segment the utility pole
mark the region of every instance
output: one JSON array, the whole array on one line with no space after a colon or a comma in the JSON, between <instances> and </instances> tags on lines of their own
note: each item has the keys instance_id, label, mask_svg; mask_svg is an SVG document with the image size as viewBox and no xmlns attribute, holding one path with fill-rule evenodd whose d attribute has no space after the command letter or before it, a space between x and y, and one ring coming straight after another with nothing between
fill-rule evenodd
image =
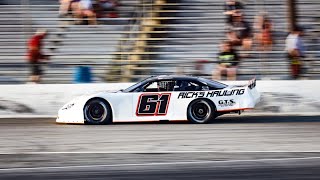
<instances>
[{"instance_id":1,"label":"utility pole","mask_svg":"<svg viewBox=\"0 0 320 180\"><path fill-rule=\"evenodd\" d=\"M297 18L296 4L296 0L287 0L287 10L288 8L287 18L289 23L288 28L289 31L294 30L292 29L296 26Z\"/></svg>"}]
</instances>

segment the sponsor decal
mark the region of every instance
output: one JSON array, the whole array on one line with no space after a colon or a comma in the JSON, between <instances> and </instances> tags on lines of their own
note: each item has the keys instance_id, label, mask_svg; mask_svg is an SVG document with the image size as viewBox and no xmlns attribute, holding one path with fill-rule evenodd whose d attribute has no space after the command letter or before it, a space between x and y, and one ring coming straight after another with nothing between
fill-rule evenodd
<instances>
[{"instance_id":1,"label":"sponsor decal","mask_svg":"<svg viewBox=\"0 0 320 180\"><path fill-rule=\"evenodd\" d=\"M219 106L222 107L232 106L236 103L234 99L229 99L231 100L219 100L218 103Z\"/></svg>"},{"instance_id":2,"label":"sponsor decal","mask_svg":"<svg viewBox=\"0 0 320 180\"><path fill-rule=\"evenodd\" d=\"M256 79L251 79L253 80L250 80L248 87L251 89L253 89L256 85Z\"/></svg>"},{"instance_id":3,"label":"sponsor decal","mask_svg":"<svg viewBox=\"0 0 320 180\"><path fill-rule=\"evenodd\" d=\"M70 104L69 104L62 109L62 110L66 110L69 109L74 106L74 103Z\"/></svg>"},{"instance_id":4,"label":"sponsor decal","mask_svg":"<svg viewBox=\"0 0 320 180\"><path fill-rule=\"evenodd\" d=\"M246 89L234 89L232 90L222 90L212 91L194 92L191 91L187 92L180 92L178 96L178 99L191 98L214 97L229 96L236 95L240 95L244 94L245 90Z\"/></svg>"},{"instance_id":5,"label":"sponsor decal","mask_svg":"<svg viewBox=\"0 0 320 180\"><path fill-rule=\"evenodd\" d=\"M139 116L162 116L167 114L167 112L170 100L171 94L169 93L165 93L161 94L141 94L139 98L136 110L136 115Z\"/></svg>"}]
</instances>

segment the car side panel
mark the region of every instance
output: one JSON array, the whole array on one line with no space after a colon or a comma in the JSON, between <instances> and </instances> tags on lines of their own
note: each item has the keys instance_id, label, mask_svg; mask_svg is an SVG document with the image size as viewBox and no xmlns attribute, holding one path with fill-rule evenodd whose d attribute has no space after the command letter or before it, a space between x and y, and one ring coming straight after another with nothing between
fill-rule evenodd
<instances>
[{"instance_id":1,"label":"car side panel","mask_svg":"<svg viewBox=\"0 0 320 180\"><path fill-rule=\"evenodd\" d=\"M222 90L218 90L214 91L190 91L178 92L174 92L172 96L172 102L174 102L175 112L173 118L173 119L178 120L187 120L187 110L189 105L193 100L202 98L204 99L208 99L212 101L216 107L217 112L218 111L232 111L232 109L239 109L241 106L243 99L242 95L228 95L230 96L223 95L224 91Z\"/></svg>"},{"instance_id":2,"label":"car side panel","mask_svg":"<svg viewBox=\"0 0 320 180\"><path fill-rule=\"evenodd\" d=\"M132 120L133 118L132 96L134 96L130 93L106 93L104 94L99 94L98 96L103 98L107 100L109 103L112 109L113 115L113 122L118 122Z\"/></svg>"},{"instance_id":3,"label":"car side panel","mask_svg":"<svg viewBox=\"0 0 320 180\"><path fill-rule=\"evenodd\" d=\"M190 102L194 100L199 98L203 98L208 99L212 101L216 107L217 111L225 112L232 111L248 109L254 108L255 104L259 101L260 97L259 93L254 89L251 90L247 87L238 87L236 88L226 88L221 90L201 91L192 91L176 92L172 93L172 97L171 101L174 102L175 111L173 119L177 119L182 120L187 119L187 109Z\"/></svg>"},{"instance_id":4,"label":"car side panel","mask_svg":"<svg viewBox=\"0 0 320 180\"><path fill-rule=\"evenodd\" d=\"M187 120L187 109L189 104L194 100L198 98L203 98L210 99L215 104L217 111L225 112L226 111L232 111L249 108L253 108L257 101L257 91L254 89L250 89L247 87L239 87L235 88L227 88L220 90L198 91L169 92L153 92L131 93L112 93L100 94L99 96L107 100L111 105L113 112L113 122L125 122L148 121L171 120ZM159 110L162 102L165 109L164 111ZM145 113L146 111L151 110L155 105L155 107L151 113ZM139 109L143 112L139 114Z\"/></svg>"},{"instance_id":5,"label":"car side panel","mask_svg":"<svg viewBox=\"0 0 320 180\"><path fill-rule=\"evenodd\" d=\"M174 114L174 108L172 100L172 92L144 92L140 93L132 93L132 103L133 101L132 108L133 116L132 121L150 121L167 120L171 120Z\"/></svg>"},{"instance_id":6,"label":"car side panel","mask_svg":"<svg viewBox=\"0 0 320 180\"><path fill-rule=\"evenodd\" d=\"M171 101L172 101L174 108L175 106L175 111L173 115L172 119L177 120L187 120L187 108L191 101L195 99L193 98L182 98L182 95L186 93L187 92L173 92L172 95Z\"/></svg>"}]
</instances>

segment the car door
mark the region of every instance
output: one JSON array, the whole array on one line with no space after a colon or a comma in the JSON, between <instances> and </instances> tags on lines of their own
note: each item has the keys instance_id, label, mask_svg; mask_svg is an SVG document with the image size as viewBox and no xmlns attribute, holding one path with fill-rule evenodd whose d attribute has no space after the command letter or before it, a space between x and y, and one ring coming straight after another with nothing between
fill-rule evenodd
<instances>
[{"instance_id":1,"label":"car door","mask_svg":"<svg viewBox=\"0 0 320 180\"><path fill-rule=\"evenodd\" d=\"M134 111L133 117L139 121L165 120L170 120L173 115L174 111L174 108L170 100L172 95L173 86L172 85L172 89L168 89L161 87L159 87L159 84L164 83L164 84L169 82L172 83L174 82L170 81L155 81L146 85L145 87L141 88L141 92L134 92L132 98L133 106L134 108L133 113Z\"/></svg>"}]
</instances>

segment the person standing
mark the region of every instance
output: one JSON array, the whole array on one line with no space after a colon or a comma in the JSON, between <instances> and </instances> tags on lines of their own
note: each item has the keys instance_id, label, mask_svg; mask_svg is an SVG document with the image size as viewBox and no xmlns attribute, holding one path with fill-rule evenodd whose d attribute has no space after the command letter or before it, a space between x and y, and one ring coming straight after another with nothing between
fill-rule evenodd
<instances>
[{"instance_id":1,"label":"person standing","mask_svg":"<svg viewBox=\"0 0 320 180\"><path fill-rule=\"evenodd\" d=\"M41 79L42 72L41 68L42 60L48 60L48 57L41 52L42 48L43 40L46 36L47 35L47 31L44 29L40 29L29 39L28 44L28 51L27 58L31 69L30 82L35 83L40 83Z\"/></svg>"},{"instance_id":2,"label":"person standing","mask_svg":"<svg viewBox=\"0 0 320 180\"><path fill-rule=\"evenodd\" d=\"M286 39L286 50L288 58L291 64L291 76L293 79L297 79L299 78L301 74L302 62L302 58L305 57L305 50L303 42L301 37L303 34L303 29L300 27L295 27Z\"/></svg>"}]
</instances>

